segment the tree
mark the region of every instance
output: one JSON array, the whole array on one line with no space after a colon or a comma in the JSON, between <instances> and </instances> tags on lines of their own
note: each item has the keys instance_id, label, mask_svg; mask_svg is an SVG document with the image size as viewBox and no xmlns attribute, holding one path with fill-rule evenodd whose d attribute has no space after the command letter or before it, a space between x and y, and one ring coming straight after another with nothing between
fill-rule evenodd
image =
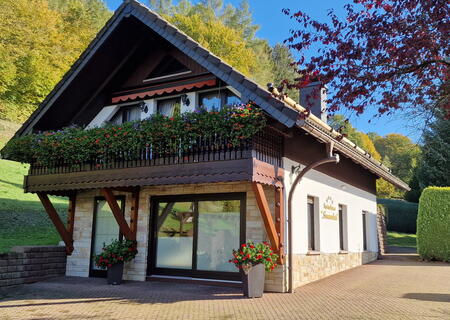
<instances>
[{"instance_id":1,"label":"tree","mask_svg":"<svg viewBox=\"0 0 450 320\"><path fill-rule=\"evenodd\" d=\"M33 1L21 0L2 0L0 6L0 118L19 121L25 120L61 78L99 30L111 14L101 0L84 1L80 0L37 0Z\"/></svg>"},{"instance_id":2,"label":"tree","mask_svg":"<svg viewBox=\"0 0 450 320\"><path fill-rule=\"evenodd\" d=\"M195 14L187 16L179 14L175 14L172 16L168 16L167 19L190 36L212 52L245 74L250 75L250 71L256 66L255 56L252 50L246 46L242 33L228 27L219 20L210 19L205 21L199 14Z\"/></svg>"},{"instance_id":3,"label":"tree","mask_svg":"<svg viewBox=\"0 0 450 320\"><path fill-rule=\"evenodd\" d=\"M273 62L272 72L273 76L272 82L279 85L286 80L290 82L294 82L297 76L295 69L291 65L295 60L291 52L288 47L282 44L276 43L278 44L274 45L271 51L271 58ZM299 101L299 91L295 89L291 89L286 91L289 97L290 97L296 101Z\"/></svg>"},{"instance_id":4,"label":"tree","mask_svg":"<svg viewBox=\"0 0 450 320\"><path fill-rule=\"evenodd\" d=\"M445 110L446 116L450 116L450 79L450 7L447 0L353 0L353 4L344 5L345 12L343 20L335 11L330 10L328 14L330 21L324 23L313 19L302 11L292 12L287 8L282 11L300 24L298 30L292 30L290 38L285 41L295 50L301 55L298 60L300 80L289 85L299 88L303 87L313 80L318 80L334 90L329 102L330 111L335 112L342 108L353 110L359 115L368 108L377 107L379 114L390 113L399 109L409 110L415 114L438 108ZM305 54L313 46L319 48L312 56Z\"/></svg>"},{"instance_id":5,"label":"tree","mask_svg":"<svg viewBox=\"0 0 450 320\"><path fill-rule=\"evenodd\" d=\"M450 186L450 121L446 120L441 112L439 112L435 119L424 133L423 138L422 156L417 173L418 176L419 188L422 189L429 186Z\"/></svg>"},{"instance_id":6,"label":"tree","mask_svg":"<svg viewBox=\"0 0 450 320\"><path fill-rule=\"evenodd\" d=\"M409 138L400 134L389 134L375 140L374 143L376 148L380 154L383 161L390 162L390 166L392 173L408 183L412 180L414 168L417 166L420 156L420 147L412 142Z\"/></svg>"}]
</instances>

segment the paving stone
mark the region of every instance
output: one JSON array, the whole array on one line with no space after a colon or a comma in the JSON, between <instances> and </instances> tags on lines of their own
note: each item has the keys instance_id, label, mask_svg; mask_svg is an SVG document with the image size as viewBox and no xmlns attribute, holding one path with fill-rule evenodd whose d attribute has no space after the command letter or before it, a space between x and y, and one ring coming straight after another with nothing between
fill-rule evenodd
<instances>
[{"instance_id":1,"label":"paving stone","mask_svg":"<svg viewBox=\"0 0 450 320\"><path fill-rule=\"evenodd\" d=\"M16 287L8 288L0 303L0 319L118 319L122 320L153 319L163 320L174 319L198 320L215 319L328 319L332 320L349 319L374 319L393 320L402 319L433 320L450 318L450 264L421 262L417 261L380 260L373 263L355 268L306 285L299 288L293 294L283 293L265 293L263 297L258 299L245 299L238 288L223 287L161 282L142 282L126 281L121 286L108 286L105 279L97 278L62 277ZM32 280L43 279L38 277Z\"/></svg>"}]
</instances>

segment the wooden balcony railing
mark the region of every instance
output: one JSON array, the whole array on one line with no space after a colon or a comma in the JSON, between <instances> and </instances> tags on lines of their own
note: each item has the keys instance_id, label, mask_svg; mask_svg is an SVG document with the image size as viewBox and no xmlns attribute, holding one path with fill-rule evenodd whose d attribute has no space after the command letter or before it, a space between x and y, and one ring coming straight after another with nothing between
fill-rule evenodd
<instances>
[{"instance_id":1,"label":"wooden balcony railing","mask_svg":"<svg viewBox=\"0 0 450 320\"><path fill-rule=\"evenodd\" d=\"M251 138L241 140L239 144L232 144L227 138L223 138L219 136L205 137L200 138L195 141L187 148L183 148L179 142L175 140L171 141L168 145L153 145L137 150L130 150L118 152L107 152L102 157L94 158L82 163L68 163L63 160L59 160L45 166L33 162L30 167L29 175L40 175L102 170L128 168L150 166L159 166L192 163L216 161L221 161L252 158L252 157L276 166L281 166L283 151L283 137L271 130L267 129L258 133Z\"/></svg>"}]
</instances>

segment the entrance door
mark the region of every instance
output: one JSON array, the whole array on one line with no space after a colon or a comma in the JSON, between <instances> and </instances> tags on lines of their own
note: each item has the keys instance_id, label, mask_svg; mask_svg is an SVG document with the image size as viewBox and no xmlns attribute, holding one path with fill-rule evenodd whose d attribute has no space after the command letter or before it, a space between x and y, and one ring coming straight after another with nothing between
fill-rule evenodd
<instances>
[{"instance_id":1,"label":"entrance door","mask_svg":"<svg viewBox=\"0 0 450 320\"><path fill-rule=\"evenodd\" d=\"M149 257L149 274L169 275L225 279L239 279L238 270L228 261L232 256L232 250L239 248L240 244L245 241L244 229L245 205L245 194L226 194L158 197L152 198L153 233L151 247L152 251Z\"/></svg>"},{"instance_id":2,"label":"entrance door","mask_svg":"<svg viewBox=\"0 0 450 320\"><path fill-rule=\"evenodd\" d=\"M104 269L99 268L95 265L94 256L101 253L103 246L109 244L114 240L122 238L117 222L108 204L104 198L95 198L94 212L92 232L91 253L90 269L89 276L97 276L101 277L107 275ZM123 213L124 205L124 201L123 196L117 199Z\"/></svg>"}]
</instances>

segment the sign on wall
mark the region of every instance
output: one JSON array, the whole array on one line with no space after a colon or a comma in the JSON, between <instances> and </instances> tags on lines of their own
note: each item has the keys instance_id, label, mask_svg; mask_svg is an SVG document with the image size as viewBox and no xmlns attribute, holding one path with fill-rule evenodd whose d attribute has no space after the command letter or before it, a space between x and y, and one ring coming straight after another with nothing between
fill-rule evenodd
<instances>
[{"instance_id":1,"label":"sign on wall","mask_svg":"<svg viewBox=\"0 0 450 320\"><path fill-rule=\"evenodd\" d=\"M331 196L328 196L323 204L323 206L321 212L322 218L327 219L333 220L337 220L338 218L338 213L337 208Z\"/></svg>"}]
</instances>

